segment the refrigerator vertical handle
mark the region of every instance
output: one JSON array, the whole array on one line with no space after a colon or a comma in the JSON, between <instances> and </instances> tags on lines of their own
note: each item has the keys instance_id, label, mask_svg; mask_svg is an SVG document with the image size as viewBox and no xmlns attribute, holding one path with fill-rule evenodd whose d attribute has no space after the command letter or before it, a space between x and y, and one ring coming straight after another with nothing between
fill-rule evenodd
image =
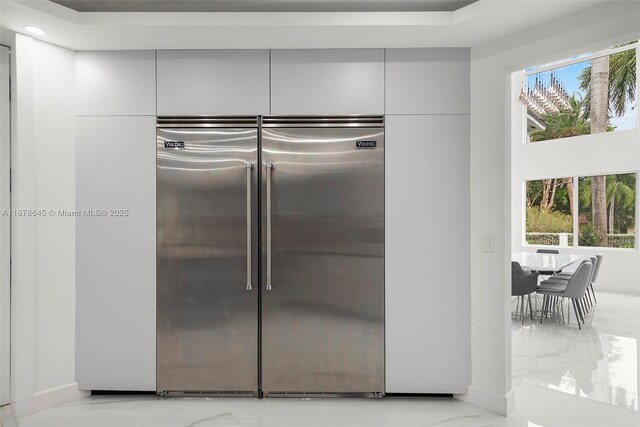
<instances>
[{"instance_id":1,"label":"refrigerator vertical handle","mask_svg":"<svg viewBox=\"0 0 640 427\"><path fill-rule=\"evenodd\" d=\"M252 218L252 199L251 195L252 181L252 173L253 163L249 162L246 165L246 181L247 189L246 194L247 198L246 203L246 216L247 226L246 233L247 239L246 243L247 247L246 266L246 289L251 292L252 288Z\"/></svg>"},{"instance_id":2,"label":"refrigerator vertical handle","mask_svg":"<svg viewBox=\"0 0 640 427\"><path fill-rule=\"evenodd\" d=\"M271 245L271 202L272 204L271 195L271 175L273 167L273 163L265 163L266 175L266 246L267 257L266 270L266 290L269 291L272 289L272 283L271 278L272 274Z\"/></svg>"}]
</instances>

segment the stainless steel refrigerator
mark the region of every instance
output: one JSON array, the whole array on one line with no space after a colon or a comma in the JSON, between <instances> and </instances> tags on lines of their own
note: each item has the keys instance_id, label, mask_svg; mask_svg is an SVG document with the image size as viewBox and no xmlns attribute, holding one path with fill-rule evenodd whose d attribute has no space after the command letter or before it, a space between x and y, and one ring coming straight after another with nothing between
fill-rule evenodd
<instances>
[{"instance_id":1,"label":"stainless steel refrigerator","mask_svg":"<svg viewBox=\"0 0 640 427\"><path fill-rule=\"evenodd\" d=\"M384 393L384 120L379 116L292 117L158 117L157 162L157 333L157 387L159 391L286 394L311 393Z\"/></svg>"}]
</instances>

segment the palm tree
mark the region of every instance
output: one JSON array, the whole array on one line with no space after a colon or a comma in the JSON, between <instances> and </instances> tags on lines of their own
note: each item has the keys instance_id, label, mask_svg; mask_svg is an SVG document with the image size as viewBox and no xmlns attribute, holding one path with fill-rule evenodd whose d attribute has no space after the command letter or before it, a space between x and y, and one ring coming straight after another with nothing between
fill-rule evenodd
<instances>
[{"instance_id":1,"label":"palm tree","mask_svg":"<svg viewBox=\"0 0 640 427\"><path fill-rule=\"evenodd\" d=\"M587 92L587 100L584 111L585 117L589 117L591 124L591 133L599 133L608 131L610 113L619 117L625 113L628 103L634 103L636 96L636 53L634 48L626 51L593 59L590 67L585 68L579 77L581 88ZM608 246L607 230L608 226L607 209L606 176L594 176L592 180L592 214L593 224L599 237L601 246Z\"/></svg>"},{"instance_id":2,"label":"palm tree","mask_svg":"<svg viewBox=\"0 0 640 427\"><path fill-rule=\"evenodd\" d=\"M544 130L531 132L530 137L530 142L536 142L561 138L581 135L590 133L590 124L588 120L584 118L582 113L585 101L578 94L574 94L569 100L571 107L571 111L544 115L543 119L547 126Z\"/></svg>"},{"instance_id":3,"label":"palm tree","mask_svg":"<svg viewBox=\"0 0 640 427\"><path fill-rule=\"evenodd\" d=\"M610 55L609 60L609 95L610 101L609 110L609 114L618 117L624 115L627 105L635 103L636 98L636 53L634 49L624 51ZM586 120L590 117L591 111L591 66L584 69L578 77L580 84L580 88L585 91L586 95L583 106L583 116Z\"/></svg>"},{"instance_id":4,"label":"palm tree","mask_svg":"<svg viewBox=\"0 0 640 427\"><path fill-rule=\"evenodd\" d=\"M635 174L623 174L619 175L610 175L606 176L606 200L608 216L608 234L627 233L628 229L634 226L635 220L634 210L635 204ZM588 209L592 207L592 183L593 177L586 177L580 179L579 190L579 201L580 209Z\"/></svg>"},{"instance_id":5,"label":"palm tree","mask_svg":"<svg viewBox=\"0 0 640 427\"><path fill-rule=\"evenodd\" d=\"M633 208L635 205L635 177L632 173L628 175L610 176L607 177L607 185L608 221L608 232L611 234L623 232L627 232L629 223L633 224L634 220L633 215ZM630 179L632 182L625 182L625 177ZM617 221L619 225L618 229L615 226ZM616 218L617 215L621 218Z\"/></svg>"}]
</instances>

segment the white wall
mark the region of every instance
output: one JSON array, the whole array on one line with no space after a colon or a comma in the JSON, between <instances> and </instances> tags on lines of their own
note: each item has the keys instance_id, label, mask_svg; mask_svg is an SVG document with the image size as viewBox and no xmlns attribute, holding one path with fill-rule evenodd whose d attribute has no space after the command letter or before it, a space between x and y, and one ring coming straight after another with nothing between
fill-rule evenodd
<instances>
[{"instance_id":1,"label":"white wall","mask_svg":"<svg viewBox=\"0 0 640 427\"><path fill-rule=\"evenodd\" d=\"M12 223L12 256L13 260L12 281L12 396L17 414L26 414L79 396L75 382L75 224L72 218L51 217L50 209L74 209L75 154L73 100L75 67L74 52L16 34L13 97L12 157L13 185L12 201L14 209L46 209L46 216L34 217L14 217Z\"/></svg>"},{"instance_id":2,"label":"white wall","mask_svg":"<svg viewBox=\"0 0 640 427\"><path fill-rule=\"evenodd\" d=\"M511 356L509 315L511 232L511 193L510 72L530 66L639 37L640 3L621 2L591 9L572 17L571 21L564 20L553 22L490 44L472 49L471 74L471 306L472 385L467 400L503 413L513 407L514 401L511 389ZM495 245L494 252L481 252L482 236L492 236Z\"/></svg>"},{"instance_id":3,"label":"white wall","mask_svg":"<svg viewBox=\"0 0 640 427\"><path fill-rule=\"evenodd\" d=\"M522 85L523 75L520 71L512 74L511 88L512 124L511 140L512 144L512 245L513 251L534 251L541 246L527 245L523 237L525 226L525 192L524 187L527 180L636 172L640 171L640 131L636 129L566 138L532 144L523 142L523 119L525 112L525 107L517 98ZM562 252L589 255L603 254L604 258L598 279L597 288L626 292L640 293L640 252L636 249L590 248L569 247L558 249Z\"/></svg>"}]
</instances>

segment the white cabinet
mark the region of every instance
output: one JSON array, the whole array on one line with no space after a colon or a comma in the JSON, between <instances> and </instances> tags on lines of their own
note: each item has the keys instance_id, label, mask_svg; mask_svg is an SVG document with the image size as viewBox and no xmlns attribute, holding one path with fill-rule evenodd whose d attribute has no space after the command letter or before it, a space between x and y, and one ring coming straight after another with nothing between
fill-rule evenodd
<instances>
[{"instance_id":1,"label":"white cabinet","mask_svg":"<svg viewBox=\"0 0 640 427\"><path fill-rule=\"evenodd\" d=\"M386 391L409 393L466 393L470 378L470 184L469 180L470 156L469 115L413 116L387 116L385 141L385 218L386 264L385 268L386 330Z\"/></svg>"},{"instance_id":2,"label":"white cabinet","mask_svg":"<svg viewBox=\"0 0 640 427\"><path fill-rule=\"evenodd\" d=\"M157 52L157 79L158 115L248 115L269 114L269 50L169 50Z\"/></svg>"},{"instance_id":3,"label":"white cabinet","mask_svg":"<svg viewBox=\"0 0 640 427\"><path fill-rule=\"evenodd\" d=\"M81 216L76 219L76 278L77 282L76 335L76 377L80 389L114 390L155 390L156 366L156 245L155 182L156 154L155 117L78 117L76 125L76 209L107 210L107 216ZM109 209L128 209L128 215L118 212L110 214Z\"/></svg>"},{"instance_id":4,"label":"white cabinet","mask_svg":"<svg viewBox=\"0 0 640 427\"><path fill-rule=\"evenodd\" d=\"M11 243L9 237L11 230L11 224L9 215L1 215L0 220L0 406L11 403L10 394L10 336L11 332L10 279L9 273L11 268L10 259ZM10 67L10 53L8 47L0 46L0 210L11 209L10 201L11 197L9 189L11 163L10 158L10 103L9 99L10 81L9 77Z\"/></svg>"},{"instance_id":5,"label":"white cabinet","mask_svg":"<svg viewBox=\"0 0 640 427\"><path fill-rule=\"evenodd\" d=\"M426 49L386 49L386 69L385 78L386 94L385 105L387 114L469 114L470 108L470 52L468 48L430 48Z\"/></svg>"},{"instance_id":6,"label":"white cabinet","mask_svg":"<svg viewBox=\"0 0 640 427\"><path fill-rule=\"evenodd\" d=\"M271 54L271 113L275 115L330 115L353 114L384 114L384 51L380 49L320 49L316 50L273 50Z\"/></svg>"},{"instance_id":7,"label":"white cabinet","mask_svg":"<svg viewBox=\"0 0 640 427\"><path fill-rule=\"evenodd\" d=\"M82 116L127 115L156 115L155 76L155 51L81 51L76 54L76 115Z\"/></svg>"}]
</instances>

